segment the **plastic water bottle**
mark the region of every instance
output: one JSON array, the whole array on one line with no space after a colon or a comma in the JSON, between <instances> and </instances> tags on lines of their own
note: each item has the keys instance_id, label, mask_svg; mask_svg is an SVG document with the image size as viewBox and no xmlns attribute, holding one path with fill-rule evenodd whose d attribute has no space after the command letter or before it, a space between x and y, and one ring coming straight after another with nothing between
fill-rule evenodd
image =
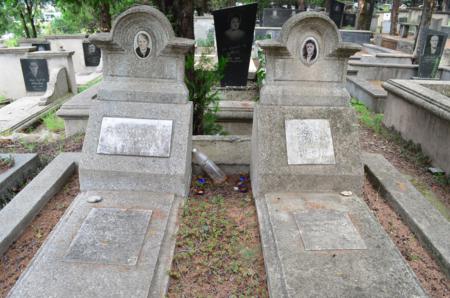
<instances>
[{"instance_id":1,"label":"plastic water bottle","mask_svg":"<svg viewBox=\"0 0 450 298\"><path fill-rule=\"evenodd\" d=\"M227 178L223 171L211 160L203 153L199 151L195 148L192 150L194 158L201 167L206 173L213 181L213 182L218 184L223 183L226 179Z\"/></svg>"}]
</instances>

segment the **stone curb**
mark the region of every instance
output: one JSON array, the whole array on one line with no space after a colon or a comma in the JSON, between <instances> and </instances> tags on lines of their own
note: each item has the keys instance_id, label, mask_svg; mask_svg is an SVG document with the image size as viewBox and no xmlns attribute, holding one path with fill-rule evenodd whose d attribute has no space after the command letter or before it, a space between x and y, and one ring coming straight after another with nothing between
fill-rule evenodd
<instances>
[{"instance_id":1,"label":"stone curb","mask_svg":"<svg viewBox=\"0 0 450 298\"><path fill-rule=\"evenodd\" d=\"M398 214L400 214L419 240L432 254L448 277L450 277L450 239L449 235L450 227L450 222L447 221L409 181L403 178L402 174L381 155L377 154L363 153L362 158L366 172L370 180L380 186L382 194L389 202Z\"/></svg>"},{"instance_id":2,"label":"stone curb","mask_svg":"<svg viewBox=\"0 0 450 298\"><path fill-rule=\"evenodd\" d=\"M39 159L37 154L16 154L14 153L10 154L6 154L0 153L0 157L5 157L11 155L15 162L13 167L0 175L0 199L7 198L11 188L15 187L21 184L23 180L32 174L38 167L40 163Z\"/></svg>"},{"instance_id":3,"label":"stone curb","mask_svg":"<svg viewBox=\"0 0 450 298\"><path fill-rule=\"evenodd\" d=\"M81 153L61 153L46 167L20 192L0 211L0 257L4 253L15 240L20 236L23 231L46 203L58 192L68 179L74 172Z\"/></svg>"}]
</instances>

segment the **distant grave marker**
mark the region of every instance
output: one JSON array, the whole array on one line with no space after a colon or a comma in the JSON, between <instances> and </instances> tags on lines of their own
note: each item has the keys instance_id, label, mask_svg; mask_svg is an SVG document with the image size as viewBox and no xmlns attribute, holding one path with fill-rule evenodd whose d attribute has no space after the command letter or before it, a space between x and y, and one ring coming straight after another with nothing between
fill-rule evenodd
<instances>
[{"instance_id":1,"label":"distant grave marker","mask_svg":"<svg viewBox=\"0 0 450 298\"><path fill-rule=\"evenodd\" d=\"M300 10L295 10L283 8L264 8L263 12L262 25L265 27L282 27L285 22L292 16L300 12Z\"/></svg>"},{"instance_id":2,"label":"distant grave marker","mask_svg":"<svg viewBox=\"0 0 450 298\"><path fill-rule=\"evenodd\" d=\"M86 66L91 67L89 66L95 67L99 65L100 64L101 54L101 50L93 44L92 43L84 42L83 45L83 49L85 65Z\"/></svg>"},{"instance_id":3,"label":"distant grave marker","mask_svg":"<svg viewBox=\"0 0 450 298\"><path fill-rule=\"evenodd\" d=\"M213 12L218 52L218 57L225 57L227 60L224 77L221 83L224 86L246 86L247 82L249 64L253 40L256 17L257 9L257 3L218 10Z\"/></svg>"},{"instance_id":4,"label":"distant grave marker","mask_svg":"<svg viewBox=\"0 0 450 298\"><path fill-rule=\"evenodd\" d=\"M337 26L339 28L341 27L344 10L345 4L334 0L331 2L329 16L334 22Z\"/></svg>"},{"instance_id":5,"label":"distant grave marker","mask_svg":"<svg viewBox=\"0 0 450 298\"><path fill-rule=\"evenodd\" d=\"M443 53L448 35L446 33L429 29L428 28L426 35L425 45L422 49L422 54L420 58L419 68L418 73L418 77L425 78L435 78L437 74L438 69L441 57Z\"/></svg>"},{"instance_id":6,"label":"distant grave marker","mask_svg":"<svg viewBox=\"0 0 450 298\"><path fill-rule=\"evenodd\" d=\"M50 43L31 43L33 44L31 45L36 47L36 51L49 51L51 50Z\"/></svg>"},{"instance_id":7,"label":"distant grave marker","mask_svg":"<svg viewBox=\"0 0 450 298\"><path fill-rule=\"evenodd\" d=\"M29 92L45 92L47 89L47 84L49 80L49 72L47 62L47 60L43 59L20 59L26 90Z\"/></svg>"}]
</instances>

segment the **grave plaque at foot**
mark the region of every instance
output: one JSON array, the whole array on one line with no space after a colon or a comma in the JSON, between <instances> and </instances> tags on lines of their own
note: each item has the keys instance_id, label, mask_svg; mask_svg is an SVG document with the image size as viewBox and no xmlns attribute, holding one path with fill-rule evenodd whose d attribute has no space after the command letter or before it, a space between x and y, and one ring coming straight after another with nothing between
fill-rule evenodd
<instances>
[{"instance_id":1,"label":"grave plaque at foot","mask_svg":"<svg viewBox=\"0 0 450 298\"><path fill-rule=\"evenodd\" d=\"M227 59L224 76L221 82L222 86L246 86L247 82L249 64L253 40L257 8L257 3L218 10L213 12L218 52L218 57L223 57Z\"/></svg>"},{"instance_id":2,"label":"grave plaque at foot","mask_svg":"<svg viewBox=\"0 0 450 298\"><path fill-rule=\"evenodd\" d=\"M360 45L343 42L335 24L326 14L306 12L290 18L283 26L279 41L269 40L257 42L266 54L266 79L260 93L260 101L255 105L252 136L251 167L252 188L257 209L270 297L422 297L426 296L409 267L377 221L373 218L363 200L358 197L362 192L364 174L360 156L358 125L355 112L350 105L350 97L345 88L345 83L348 58L360 49ZM353 193L349 196L343 196L339 193L345 190Z\"/></svg>"},{"instance_id":3,"label":"grave plaque at foot","mask_svg":"<svg viewBox=\"0 0 450 298\"><path fill-rule=\"evenodd\" d=\"M43 59L21 59L20 61L24 80L27 93L28 92L45 92L47 89L47 84L49 80L49 73L48 69L47 60Z\"/></svg>"},{"instance_id":4,"label":"grave plaque at foot","mask_svg":"<svg viewBox=\"0 0 450 298\"><path fill-rule=\"evenodd\" d=\"M434 78L436 77L439 65L445 46L447 38L447 34L436 30L427 29L426 36L419 63L418 77L423 78Z\"/></svg>"},{"instance_id":5,"label":"grave plaque at foot","mask_svg":"<svg viewBox=\"0 0 450 298\"><path fill-rule=\"evenodd\" d=\"M91 67L91 66L95 67L99 65L101 57L101 50L93 44L88 42L83 42L83 50L84 56L85 66Z\"/></svg>"},{"instance_id":6,"label":"grave plaque at foot","mask_svg":"<svg viewBox=\"0 0 450 298\"><path fill-rule=\"evenodd\" d=\"M134 6L117 17L110 33L100 33L91 37L90 41L102 50L104 61L103 81L100 85L96 102L92 105L79 167L81 192L61 220L26 272L21 277L12 290L10 297L165 297L176 237L177 213L183 200L189 191L191 172L192 103L188 101L188 92L184 82L184 70L185 54L193 48L194 41L176 37L168 19L159 11L149 6Z\"/></svg>"},{"instance_id":7,"label":"grave plaque at foot","mask_svg":"<svg viewBox=\"0 0 450 298\"><path fill-rule=\"evenodd\" d=\"M341 27L344 11L345 4L334 0L331 1L329 16L339 28Z\"/></svg>"}]
</instances>

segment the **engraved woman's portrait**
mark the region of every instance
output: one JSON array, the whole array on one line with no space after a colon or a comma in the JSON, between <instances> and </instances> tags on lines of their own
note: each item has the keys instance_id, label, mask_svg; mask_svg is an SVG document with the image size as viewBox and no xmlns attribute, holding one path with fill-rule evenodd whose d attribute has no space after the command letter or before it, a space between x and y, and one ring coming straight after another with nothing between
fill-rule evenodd
<instances>
[{"instance_id":1,"label":"engraved woman's portrait","mask_svg":"<svg viewBox=\"0 0 450 298\"><path fill-rule=\"evenodd\" d=\"M141 58L146 58L150 55L151 49L151 39L148 33L144 31L141 31L136 34L134 41L135 52L138 57Z\"/></svg>"},{"instance_id":2,"label":"engraved woman's portrait","mask_svg":"<svg viewBox=\"0 0 450 298\"><path fill-rule=\"evenodd\" d=\"M301 49L301 56L304 63L309 64L313 64L317 60L319 52L318 44L316 40L314 38L310 37L304 41L302 46Z\"/></svg>"}]
</instances>

